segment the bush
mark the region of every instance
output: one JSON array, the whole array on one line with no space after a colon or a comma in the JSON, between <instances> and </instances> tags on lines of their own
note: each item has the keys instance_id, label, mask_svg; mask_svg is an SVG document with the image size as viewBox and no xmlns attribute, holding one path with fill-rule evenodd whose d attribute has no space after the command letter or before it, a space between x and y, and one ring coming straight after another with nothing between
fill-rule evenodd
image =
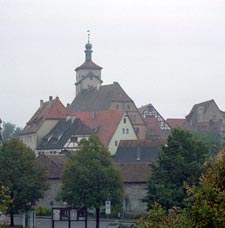
<instances>
[{"instance_id":1,"label":"bush","mask_svg":"<svg viewBox=\"0 0 225 228\"><path fill-rule=\"evenodd\" d=\"M51 209L44 208L42 207L37 207L39 208L35 209L35 212L37 216L50 216L52 212Z\"/></svg>"}]
</instances>

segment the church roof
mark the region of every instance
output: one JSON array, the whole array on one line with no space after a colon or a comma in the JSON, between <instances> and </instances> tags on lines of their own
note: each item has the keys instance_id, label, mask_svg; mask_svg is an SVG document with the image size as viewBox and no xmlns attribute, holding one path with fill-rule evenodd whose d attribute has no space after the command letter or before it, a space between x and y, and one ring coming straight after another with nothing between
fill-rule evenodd
<instances>
[{"instance_id":1,"label":"church roof","mask_svg":"<svg viewBox=\"0 0 225 228\"><path fill-rule=\"evenodd\" d=\"M103 68L101 67L96 64L91 60L90 61L86 61L81 65L74 70L77 71L82 69L87 70L85 69L90 70L100 70Z\"/></svg>"},{"instance_id":2,"label":"church roof","mask_svg":"<svg viewBox=\"0 0 225 228\"><path fill-rule=\"evenodd\" d=\"M116 101L121 102L132 102L131 98L127 95L118 82L114 82L113 84L105 85L98 88L94 88L82 91L82 92L77 95L71 104L69 108L70 113L80 112L84 112L101 111L108 110L110 106L113 101L116 102Z\"/></svg>"},{"instance_id":3,"label":"church roof","mask_svg":"<svg viewBox=\"0 0 225 228\"><path fill-rule=\"evenodd\" d=\"M50 97L49 101L45 102L43 102L41 106L38 109L27 123L23 130L22 129L21 135L33 133L37 132L37 131L45 120L48 119L62 119L66 117L67 115L67 110L57 96L55 99L52 99L52 97Z\"/></svg>"}]
</instances>

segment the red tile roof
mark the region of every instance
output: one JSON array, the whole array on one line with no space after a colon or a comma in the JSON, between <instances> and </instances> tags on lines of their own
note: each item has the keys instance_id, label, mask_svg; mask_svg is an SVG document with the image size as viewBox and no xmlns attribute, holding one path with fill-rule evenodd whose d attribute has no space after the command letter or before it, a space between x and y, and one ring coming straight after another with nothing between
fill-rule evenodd
<instances>
[{"instance_id":1,"label":"red tile roof","mask_svg":"<svg viewBox=\"0 0 225 228\"><path fill-rule=\"evenodd\" d=\"M116 165L121 171L122 176L124 184L125 183L146 183L150 174L150 164L152 163L147 163L115 163Z\"/></svg>"},{"instance_id":2,"label":"red tile roof","mask_svg":"<svg viewBox=\"0 0 225 228\"><path fill-rule=\"evenodd\" d=\"M149 140L120 140L119 147L151 147L156 145Z\"/></svg>"},{"instance_id":3,"label":"red tile roof","mask_svg":"<svg viewBox=\"0 0 225 228\"><path fill-rule=\"evenodd\" d=\"M78 112L73 114L73 115L81 120L81 121L92 129L96 129L96 133L104 145L108 146L109 143L119 124L124 114L124 112L120 111L104 111L100 112Z\"/></svg>"},{"instance_id":4,"label":"red tile roof","mask_svg":"<svg viewBox=\"0 0 225 228\"><path fill-rule=\"evenodd\" d=\"M67 164L68 158L66 155L62 154L56 154L54 155L40 155L36 158L36 162L42 166L44 166L47 170L47 177L50 179L60 179L64 169L66 162Z\"/></svg>"},{"instance_id":5,"label":"red tile roof","mask_svg":"<svg viewBox=\"0 0 225 228\"><path fill-rule=\"evenodd\" d=\"M169 125L170 125L170 127L174 128L179 127L183 127L185 123L185 119L179 118L169 118L166 120Z\"/></svg>"},{"instance_id":6,"label":"red tile roof","mask_svg":"<svg viewBox=\"0 0 225 228\"><path fill-rule=\"evenodd\" d=\"M40 127L44 121L44 120L49 119L61 119L66 118L68 112L64 105L61 102L57 96L56 98L50 101L44 102L42 106L38 108L38 109L32 117L27 123L25 127L22 132L22 134L24 134L35 133Z\"/></svg>"}]
</instances>

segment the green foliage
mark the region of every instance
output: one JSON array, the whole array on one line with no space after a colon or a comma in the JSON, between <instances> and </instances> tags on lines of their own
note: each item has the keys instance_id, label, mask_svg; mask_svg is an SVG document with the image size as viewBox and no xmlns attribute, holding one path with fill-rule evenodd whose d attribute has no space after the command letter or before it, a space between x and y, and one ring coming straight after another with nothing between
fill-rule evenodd
<instances>
[{"instance_id":1,"label":"green foliage","mask_svg":"<svg viewBox=\"0 0 225 228\"><path fill-rule=\"evenodd\" d=\"M3 123L2 138L3 141L7 140L11 138L19 138L19 134L20 134L22 129L21 128L16 126L16 125L9 122L5 122L7 123Z\"/></svg>"},{"instance_id":2,"label":"green foliage","mask_svg":"<svg viewBox=\"0 0 225 228\"><path fill-rule=\"evenodd\" d=\"M202 141L208 146L209 150L208 152L209 156L215 156L221 149L224 145L225 141L224 141L222 136L218 133L212 132L202 132L192 131L192 134L197 137L201 139L201 141Z\"/></svg>"},{"instance_id":3,"label":"green foliage","mask_svg":"<svg viewBox=\"0 0 225 228\"><path fill-rule=\"evenodd\" d=\"M7 188L3 186L0 187L0 216L1 214L1 213L5 213L8 209L10 203L12 203L12 201L9 195L8 196L8 192L9 192Z\"/></svg>"},{"instance_id":4,"label":"green foliage","mask_svg":"<svg viewBox=\"0 0 225 228\"><path fill-rule=\"evenodd\" d=\"M205 228L210 227L210 228L225 227L225 153L220 159L216 159L211 161L207 164L207 170L205 174L200 178L200 184L197 188L196 186L188 188L188 194L189 196L187 200L187 207L188 213L193 223L193 227Z\"/></svg>"},{"instance_id":5,"label":"green foliage","mask_svg":"<svg viewBox=\"0 0 225 228\"><path fill-rule=\"evenodd\" d=\"M67 202L69 205L82 208L96 208L96 228L100 227L99 226L99 219L100 207L104 205L106 199L111 199L112 206L120 205L122 201L123 189L123 185L120 173L118 169L113 164L110 155L108 151L101 143L99 139L95 136L90 136L88 140L84 139L79 143L79 149L76 155L70 160L65 168L62 178L62 189L60 195L62 200Z\"/></svg>"},{"instance_id":6,"label":"green foliage","mask_svg":"<svg viewBox=\"0 0 225 228\"><path fill-rule=\"evenodd\" d=\"M152 166L152 172L148 182L148 186L147 188L148 192L145 200L148 204L148 207L151 208L153 203L157 202L167 209L171 208L173 206L184 207L183 201L186 195L186 192L184 187L184 183L191 185L196 184L204 168L203 164L206 159L206 154L208 153L208 149L206 145L197 138L193 136L190 132L180 129L173 129L171 134L168 138L166 145L162 147L162 152L159 157L158 162Z\"/></svg>"},{"instance_id":7,"label":"green foliage","mask_svg":"<svg viewBox=\"0 0 225 228\"><path fill-rule=\"evenodd\" d=\"M91 136L88 140L85 139L80 142L79 146L79 150L75 156L70 160L68 164L65 168L62 178L62 188L61 195L62 199L72 206L81 207L92 208L90 207L99 208L105 203L106 198L111 198L112 205L118 204L121 202L123 190L122 189L122 182L121 177L119 171L112 163L110 155L106 148L102 145L99 139L95 136Z\"/></svg>"},{"instance_id":8,"label":"green foliage","mask_svg":"<svg viewBox=\"0 0 225 228\"><path fill-rule=\"evenodd\" d=\"M169 213L168 215L167 212L162 206L157 203L156 203L154 204L153 204L152 208L146 216L142 217L137 221L136 226L135 228L188 228L192 227L188 218L186 214L185 210L179 210L176 208L172 208Z\"/></svg>"},{"instance_id":9,"label":"green foliage","mask_svg":"<svg viewBox=\"0 0 225 228\"><path fill-rule=\"evenodd\" d=\"M43 208L44 207L39 207L35 209L35 214L38 216L50 216L52 212L51 209Z\"/></svg>"},{"instance_id":10,"label":"green foliage","mask_svg":"<svg viewBox=\"0 0 225 228\"><path fill-rule=\"evenodd\" d=\"M8 188L9 195L13 201L10 203L8 213L13 214L22 211L24 211L30 202L33 206L37 200L42 197L44 192L47 188L45 170L44 168L38 166L35 162L35 155L33 151L18 140L13 138L9 140L4 141L0 149L0 185Z\"/></svg>"}]
</instances>

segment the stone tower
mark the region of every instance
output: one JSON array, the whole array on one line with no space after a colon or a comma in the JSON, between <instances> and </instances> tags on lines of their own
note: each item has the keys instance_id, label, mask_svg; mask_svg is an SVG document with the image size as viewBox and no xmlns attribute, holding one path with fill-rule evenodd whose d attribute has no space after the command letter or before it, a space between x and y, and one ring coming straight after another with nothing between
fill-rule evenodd
<instances>
[{"instance_id":1,"label":"stone tower","mask_svg":"<svg viewBox=\"0 0 225 228\"><path fill-rule=\"evenodd\" d=\"M89 40L89 34L88 36L88 42L85 46L85 62L80 66L75 69L76 73L76 81L75 85L76 89L76 96L80 93L85 90L89 90L93 88L98 87L102 84L103 81L101 79L101 73L102 67L99 66L92 61L92 45Z\"/></svg>"}]
</instances>

